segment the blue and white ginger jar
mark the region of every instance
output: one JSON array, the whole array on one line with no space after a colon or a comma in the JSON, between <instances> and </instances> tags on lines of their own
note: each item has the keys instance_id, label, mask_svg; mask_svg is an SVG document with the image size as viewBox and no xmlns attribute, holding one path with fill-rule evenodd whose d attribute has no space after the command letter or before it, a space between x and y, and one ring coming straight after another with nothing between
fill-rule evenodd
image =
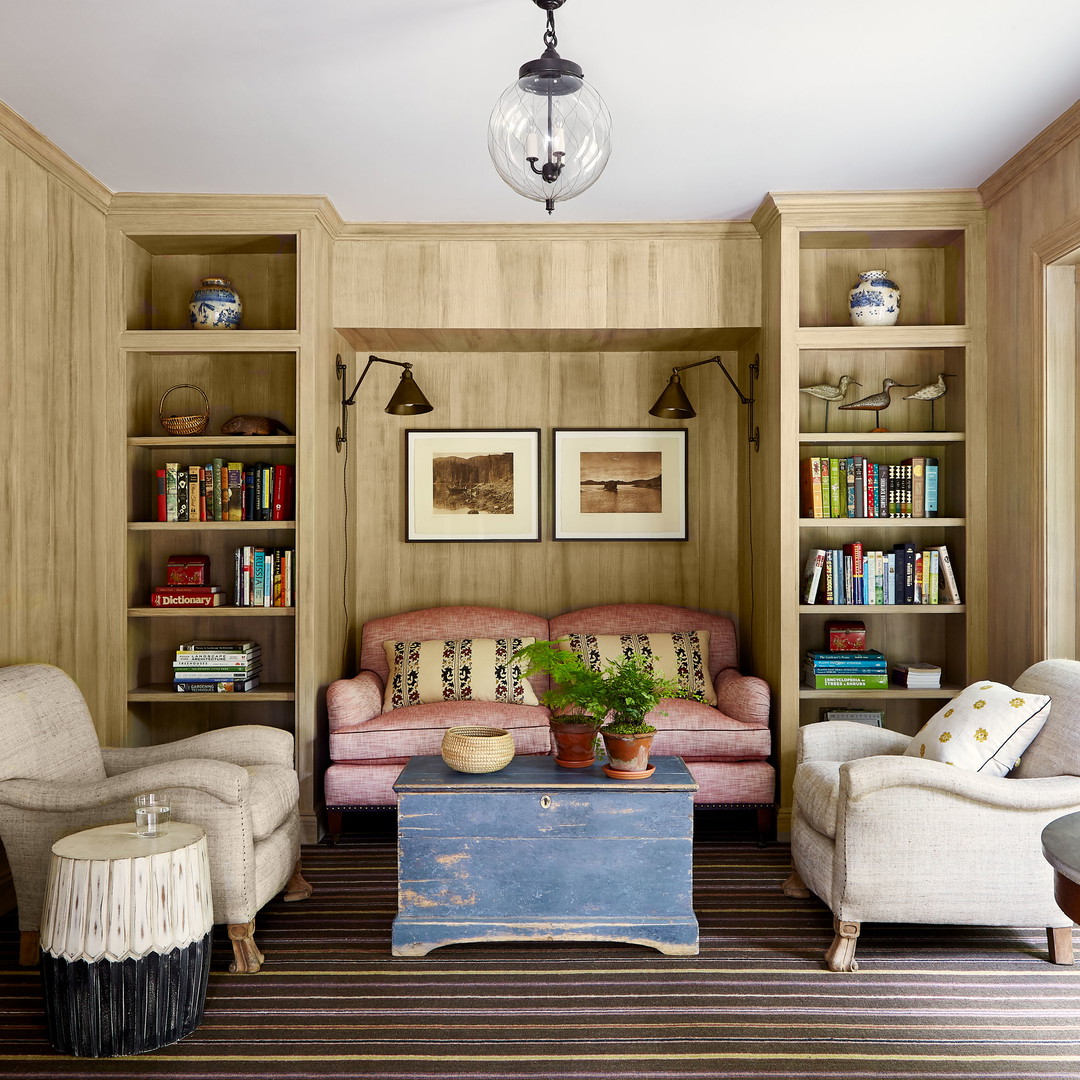
<instances>
[{"instance_id":1,"label":"blue and white ginger jar","mask_svg":"<svg viewBox=\"0 0 1080 1080\"><path fill-rule=\"evenodd\" d=\"M851 323L858 326L876 325L887 326L897 324L900 308L900 290L896 283L889 279L885 270L870 270L859 273L860 281L849 292L849 307Z\"/></svg>"},{"instance_id":2,"label":"blue and white ginger jar","mask_svg":"<svg viewBox=\"0 0 1080 1080\"><path fill-rule=\"evenodd\" d=\"M242 311L242 301L229 280L221 278L209 277L202 280L199 288L193 293L189 307L192 329L235 329L239 327Z\"/></svg>"}]
</instances>

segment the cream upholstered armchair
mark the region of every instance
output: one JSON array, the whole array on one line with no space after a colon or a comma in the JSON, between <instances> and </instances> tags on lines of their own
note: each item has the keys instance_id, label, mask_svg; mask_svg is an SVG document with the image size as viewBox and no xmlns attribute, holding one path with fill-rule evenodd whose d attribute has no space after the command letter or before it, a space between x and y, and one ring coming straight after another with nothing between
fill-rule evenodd
<instances>
[{"instance_id":1,"label":"cream upholstered armchair","mask_svg":"<svg viewBox=\"0 0 1080 1080\"><path fill-rule=\"evenodd\" d=\"M1051 962L1072 964L1072 922L1054 901L1053 871L1041 853L1040 834L1045 825L1059 816L1080 810L1080 661L1048 660L1029 667L1012 687L1021 694L1050 696L1046 722L1008 776L994 776L904 754L912 738L895 732L844 721L805 725L799 732L791 838L793 870L783 889L790 896L818 895L833 912L835 936L825 958L833 971L857 971L854 953L862 922L1030 927L1046 926Z\"/></svg>"},{"instance_id":2,"label":"cream upholstered armchair","mask_svg":"<svg viewBox=\"0 0 1080 1080\"><path fill-rule=\"evenodd\" d=\"M174 819L202 826L207 833L215 923L226 923L234 951L233 972L257 972L264 958L254 942L255 912L284 888L286 901L303 899L312 892L300 872L298 782L293 766L293 739L286 731L254 725L232 727L157 746L141 748L101 748L84 699L74 681L58 668L38 663L0 668L0 835L12 869L21 935L20 963L36 962L39 923L52 843L62 836L100 824L132 820L132 795L151 790L168 794Z\"/></svg>"}]
</instances>

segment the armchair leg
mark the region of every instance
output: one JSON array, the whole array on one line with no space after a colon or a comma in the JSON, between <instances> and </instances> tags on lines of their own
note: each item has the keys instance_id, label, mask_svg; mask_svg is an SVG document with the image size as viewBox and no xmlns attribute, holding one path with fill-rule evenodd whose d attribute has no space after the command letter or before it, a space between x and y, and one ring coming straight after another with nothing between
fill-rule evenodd
<instances>
[{"instance_id":1,"label":"armchair leg","mask_svg":"<svg viewBox=\"0 0 1080 1080\"><path fill-rule=\"evenodd\" d=\"M853 959L861 926L859 922L841 920L834 916L835 937L825 956L826 964L830 971L839 972L854 972L858 970L858 963Z\"/></svg>"},{"instance_id":2,"label":"armchair leg","mask_svg":"<svg viewBox=\"0 0 1080 1080\"><path fill-rule=\"evenodd\" d=\"M38 930L20 931L19 965L25 967L32 967L38 965L40 958L40 935Z\"/></svg>"},{"instance_id":3,"label":"armchair leg","mask_svg":"<svg viewBox=\"0 0 1080 1080\"><path fill-rule=\"evenodd\" d=\"M284 889L283 900L287 902L299 901L311 897L313 889L303 876L301 870L301 862L299 858L296 863L291 877Z\"/></svg>"},{"instance_id":4,"label":"armchair leg","mask_svg":"<svg viewBox=\"0 0 1080 1080\"><path fill-rule=\"evenodd\" d=\"M1074 961L1073 948L1073 927L1053 927L1047 928L1047 933L1049 960L1052 964L1067 965L1072 965Z\"/></svg>"},{"instance_id":5,"label":"armchair leg","mask_svg":"<svg viewBox=\"0 0 1080 1080\"><path fill-rule=\"evenodd\" d=\"M805 899L810 896L810 892L802 880L797 871L793 868L782 886L782 891L784 895L792 898Z\"/></svg>"},{"instance_id":6,"label":"armchair leg","mask_svg":"<svg viewBox=\"0 0 1080 1080\"><path fill-rule=\"evenodd\" d=\"M258 948L254 939L254 920L244 924L228 924L228 935L233 947L234 959L229 968L230 973L242 973L246 974L258 972L264 960L264 956Z\"/></svg>"}]
</instances>

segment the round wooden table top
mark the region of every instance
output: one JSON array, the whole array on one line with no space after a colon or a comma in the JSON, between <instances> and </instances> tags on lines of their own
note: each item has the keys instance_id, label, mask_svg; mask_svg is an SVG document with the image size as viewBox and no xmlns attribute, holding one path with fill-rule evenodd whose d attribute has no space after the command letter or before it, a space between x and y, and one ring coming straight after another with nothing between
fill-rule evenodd
<instances>
[{"instance_id":1,"label":"round wooden table top","mask_svg":"<svg viewBox=\"0 0 1080 1080\"><path fill-rule=\"evenodd\" d=\"M136 835L134 821L96 827L71 834L56 841L52 847L53 854L63 859L94 861L104 861L139 858L176 851L196 842L206 834L201 827L184 823L170 822L166 835L154 837L141 837Z\"/></svg>"},{"instance_id":2,"label":"round wooden table top","mask_svg":"<svg viewBox=\"0 0 1080 1080\"><path fill-rule=\"evenodd\" d=\"M1059 818L1048 824L1042 832L1041 837L1044 856L1057 872L1074 883L1080 884L1080 813L1072 813Z\"/></svg>"}]
</instances>

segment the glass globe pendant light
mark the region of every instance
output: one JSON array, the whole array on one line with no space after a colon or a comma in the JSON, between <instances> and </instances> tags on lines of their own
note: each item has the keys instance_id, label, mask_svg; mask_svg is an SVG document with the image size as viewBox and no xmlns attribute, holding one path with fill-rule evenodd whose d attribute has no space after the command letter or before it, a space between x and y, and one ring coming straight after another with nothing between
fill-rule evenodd
<instances>
[{"instance_id":1,"label":"glass globe pendant light","mask_svg":"<svg viewBox=\"0 0 1080 1080\"><path fill-rule=\"evenodd\" d=\"M544 203L550 215L556 203L576 196L593 184L603 172L610 154L610 114L600 95L584 80L581 66L558 55L554 13L566 0L532 0L547 13L543 55L520 66L519 76L498 99L489 121L488 148L497 172L510 187L528 198Z\"/></svg>"}]
</instances>

